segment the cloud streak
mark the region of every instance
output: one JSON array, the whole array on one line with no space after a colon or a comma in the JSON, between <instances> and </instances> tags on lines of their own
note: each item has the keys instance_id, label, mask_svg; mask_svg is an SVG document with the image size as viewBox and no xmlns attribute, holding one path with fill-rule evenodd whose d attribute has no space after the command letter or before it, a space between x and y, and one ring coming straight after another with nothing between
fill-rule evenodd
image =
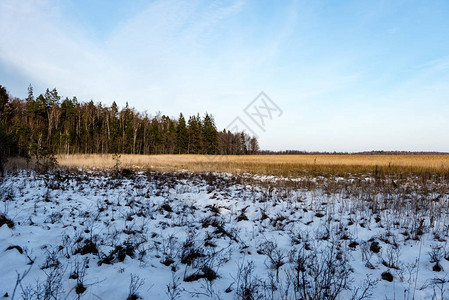
<instances>
[{"instance_id":1,"label":"cloud streak","mask_svg":"<svg viewBox=\"0 0 449 300\"><path fill-rule=\"evenodd\" d=\"M0 71L0 81L5 85L15 87L12 93L23 97L30 81L38 92L55 86L64 95L108 103L115 101L122 105L127 101L140 110L158 111L175 116L181 111L190 114L207 111L214 114L220 127L225 126L263 89L287 113L261 137L262 148L276 149L292 148L312 150L342 151L361 150L371 148L449 151L449 143L438 137L449 128L443 116L449 112L448 104L449 58L437 52L449 47L437 34L419 49L403 49L414 31L432 29L431 19L427 29L414 28L416 23L403 16L388 20L389 11L406 10L411 15L421 16L413 7L396 4L370 7L351 1L336 7L297 1L282 5L239 0L227 1L178 0L154 1L132 15L127 14L99 39L89 34L89 26L72 19L64 2L4 0L0 4L0 62L18 75L13 78L28 78L29 82L15 82ZM449 23L435 18L444 33ZM403 136L413 133L417 137L404 140ZM439 48L431 47L434 40L441 44Z\"/></svg>"}]
</instances>

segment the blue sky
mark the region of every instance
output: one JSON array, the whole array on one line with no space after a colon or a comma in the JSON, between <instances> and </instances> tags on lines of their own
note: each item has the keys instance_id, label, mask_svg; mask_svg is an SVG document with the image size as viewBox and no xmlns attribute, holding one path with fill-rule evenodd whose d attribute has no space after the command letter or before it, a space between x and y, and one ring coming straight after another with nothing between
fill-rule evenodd
<instances>
[{"instance_id":1,"label":"blue sky","mask_svg":"<svg viewBox=\"0 0 449 300\"><path fill-rule=\"evenodd\" d=\"M0 81L13 96L24 97L30 82L38 93L55 86L63 96L76 96L83 101L92 100L110 104L114 101L123 106L126 102L140 110L154 114L158 111L171 116L209 112L214 115L219 128L225 127L236 117L240 117L258 134L262 149L289 149L329 151L400 150L449 151L449 5L448 1L182 1L34 1L0 0ZM243 110L263 90L283 111L283 115L268 121L263 132L246 119Z\"/></svg>"}]
</instances>

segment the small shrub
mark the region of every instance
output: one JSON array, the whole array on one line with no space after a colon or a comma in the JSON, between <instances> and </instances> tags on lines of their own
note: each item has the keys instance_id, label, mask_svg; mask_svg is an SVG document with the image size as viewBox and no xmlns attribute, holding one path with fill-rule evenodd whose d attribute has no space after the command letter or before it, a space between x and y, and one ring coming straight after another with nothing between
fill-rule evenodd
<instances>
[{"instance_id":1,"label":"small shrub","mask_svg":"<svg viewBox=\"0 0 449 300\"><path fill-rule=\"evenodd\" d=\"M90 239L85 239L84 241L84 245L75 250L74 254L79 254L83 255L90 254L98 254L98 252L97 245Z\"/></svg>"},{"instance_id":2,"label":"small shrub","mask_svg":"<svg viewBox=\"0 0 449 300\"><path fill-rule=\"evenodd\" d=\"M440 262L444 255L442 246L436 245L431 245L431 251L428 252L428 254L430 258L430 262L433 263L438 263Z\"/></svg>"},{"instance_id":3,"label":"small shrub","mask_svg":"<svg viewBox=\"0 0 449 300\"><path fill-rule=\"evenodd\" d=\"M254 274L253 276L255 266L253 262L249 262L245 264L244 263L240 264L238 268L237 281L237 287L236 294L239 299L250 300L255 299L259 299L262 297L262 293L261 289L262 285L261 281Z\"/></svg>"},{"instance_id":4,"label":"small shrub","mask_svg":"<svg viewBox=\"0 0 449 300\"><path fill-rule=\"evenodd\" d=\"M181 255L181 263L183 264L192 265L195 260L199 258L204 257L204 255L200 248L196 247L192 238L188 238L184 244L182 248Z\"/></svg>"},{"instance_id":5,"label":"small shrub","mask_svg":"<svg viewBox=\"0 0 449 300\"><path fill-rule=\"evenodd\" d=\"M112 264L118 262L122 262L125 260L126 256L133 258L135 257L135 250L134 246L130 243L128 242L124 242L123 245L119 245L114 248L108 255L104 256L99 260L98 264L100 265L104 263L105 264Z\"/></svg>"},{"instance_id":6,"label":"small shrub","mask_svg":"<svg viewBox=\"0 0 449 300\"><path fill-rule=\"evenodd\" d=\"M144 279L142 279L137 275L132 274L130 275L131 277L129 287L129 291L128 295L127 300L133 300L142 299L142 297L138 294L138 290L144 285Z\"/></svg>"}]
</instances>

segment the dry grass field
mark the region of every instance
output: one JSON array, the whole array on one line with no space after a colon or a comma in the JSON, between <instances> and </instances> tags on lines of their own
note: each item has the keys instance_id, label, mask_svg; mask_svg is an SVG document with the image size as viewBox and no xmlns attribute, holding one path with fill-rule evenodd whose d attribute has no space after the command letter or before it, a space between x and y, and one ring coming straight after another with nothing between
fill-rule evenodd
<instances>
[{"instance_id":1,"label":"dry grass field","mask_svg":"<svg viewBox=\"0 0 449 300\"><path fill-rule=\"evenodd\" d=\"M70 167L78 167L92 169L104 169L115 168L117 161L122 168L139 169L148 169L162 171L175 171L186 170L194 172L224 172L236 174L247 173L264 175L285 176L294 176L306 174L316 175L321 174L341 175L366 173L387 174L430 174L445 175L449 174L449 155L263 155L229 156L185 155L120 155L119 159L114 159L113 155L83 154L58 156L58 161L61 166Z\"/></svg>"}]
</instances>

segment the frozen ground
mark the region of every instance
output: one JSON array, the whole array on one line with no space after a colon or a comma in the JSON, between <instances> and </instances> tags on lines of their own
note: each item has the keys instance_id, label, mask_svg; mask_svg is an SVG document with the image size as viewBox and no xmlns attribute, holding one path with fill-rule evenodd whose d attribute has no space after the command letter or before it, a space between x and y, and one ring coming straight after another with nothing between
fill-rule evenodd
<instances>
[{"instance_id":1,"label":"frozen ground","mask_svg":"<svg viewBox=\"0 0 449 300\"><path fill-rule=\"evenodd\" d=\"M419 182L410 179L379 183L372 178L278 180L274 178L235 177L231 175L175 173L128 173L121 176L103 173L65 172L54 175L39 175L33 172L20 172L6 176L0 184L0 297L19 299L177 299L360 299L448 299L449 247L447 243L449 225L448 214L448 191L446 182Z\"/></svg>"}]
</instances>

